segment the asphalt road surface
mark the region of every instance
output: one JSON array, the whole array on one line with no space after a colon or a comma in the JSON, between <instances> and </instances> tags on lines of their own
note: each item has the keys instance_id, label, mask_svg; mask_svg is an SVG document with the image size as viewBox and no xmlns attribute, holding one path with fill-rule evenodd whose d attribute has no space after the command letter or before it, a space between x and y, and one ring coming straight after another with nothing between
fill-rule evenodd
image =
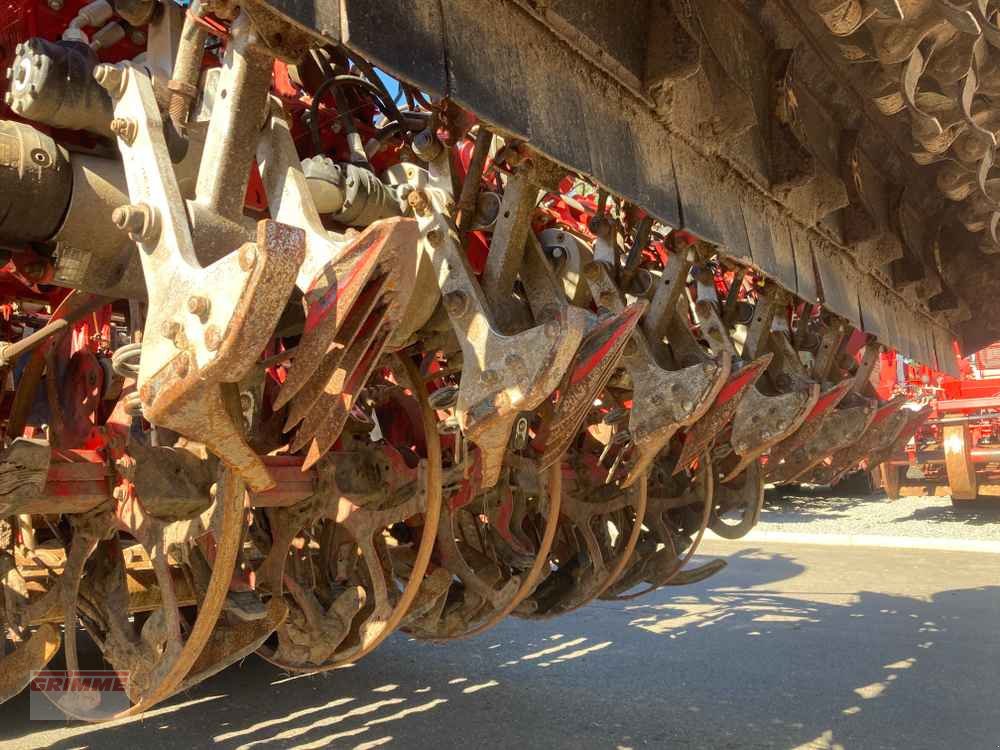
<instances>
[{"instance_id":1,"label":"asphalt road surface","mask_svg":"<svg viewBox=\"0 0 1000 750\"><path fill-rule=\"evenodd\" d=\"M292 677L252 657L136 721L108 727L29 721L25 694L0 708L0 748L218 748L224 750L295 748L567 748L952 748L997 750L1000 743L1000 555L862 548L711 542L705 550L729 559L727 570L698 586L660 592L635 602L598 604L549 622L507 621L491 632L470 641L438 645L413 642L398 633L360 664L322 676Z\"/></svg>"}]
</instances>

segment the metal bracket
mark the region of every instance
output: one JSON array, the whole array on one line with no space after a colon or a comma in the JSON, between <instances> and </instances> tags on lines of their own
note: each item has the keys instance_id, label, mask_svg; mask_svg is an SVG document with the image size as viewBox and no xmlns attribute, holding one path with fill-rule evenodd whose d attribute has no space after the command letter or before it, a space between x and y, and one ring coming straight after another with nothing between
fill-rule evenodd
<instances>
[{"instance_id":1,"label":"metal bracket","mask_svg":"<svg viewBox=\"0 0 1000 750\"><path fill-rule=\"evenodd\" d=\"M661 368L644 333L635 331L622 361L633 383L633 405L629 412L629 430L633 447L628 474L622 484L623 488L632 486L646 473L654 460L678 429L691 426L706 413L729 377L733 360L728 351L723 351L717 361L707 361L673 371ZM614 313L625 309L621 294L604 265L596 261L584 266L584 274L590 286L592 296ZM648 321L652 313L652 307L643 322L643 330L660 330L659 321Z\"/></svg>"},{"instance_id":2,"label":"metal bracket","mask_svg":"<svg viewBox=\"0 0 1000 750\"><path fill-rule=\"evenodd\" d=\"M258 158L273 217L302 228L305 234L305 258L295 282L304 295L307 308L306 324L286 380L274 404L277 409L291 402L286 431L301 423L291 447L295 451L309 445L304 471L325 454L338 438L356 398L385 349L392 332L399 325L416 282L420 236L416 221L408 218L391 218L374 222L362 232L340 237L324 229L301 167L289 127L279 109L274 111L258 148Z\"/></svg>"},{"instance_id":3,"label":"metal bracket","mask_svg":"<svg viewBox=\"0 0 1000 750\"><path fill-rule=\"evenodd\" d=\"M261 491L274 485L263 463L245 441L223 404L219 384L239 382L254 364L269 339L286 304L305 252L303 230L269 221L259 222L256 242L246 244L204 268L198 260L185 207L163 135L163 124L151 81L144 71L134 67L101 65L94 74L115 100L115 116L131 124L117 137L132 205L116 211L119 223L130 231L138 244L149 297L149 303L138 383L145 418L205 444L228 466L241 475L254 490Z\"/></svg>"},{"instance_id":4,"label":"metal bracket","mask_svg":"<svg viewBox=\"0 0 1000 750\"><path fill-rule=\"evenodd\" d=\"M423 239L437 275L444 305L461 345L463 356L463 370L456 408L459 423L466 437L480 447L482 464L482 488L490 488L498 481L510 434L518 413L537 409L558 387L582 341L588 326L588 311L573 307L553 308L551 318L523 332L508 336L500 333L484 294L469 266L461 246L457 230L449 216L450 197L441 189L427 186L410 196Z\"/></svg>"},{"instance_id":5,"label":"metal bracket","mask_svg":"<svg viewBox=\"0 0 1000 750\"><path fill-rule=\"evenodd\" d=\"M810 478L816 480L820 484L834 484L849 472L855 469L867 458L890 447L899 433L903 430L910 418L910 412L904 408L906 398L898 397L881 406L867 429L855 443L844 447L834 453L829 466L820 465Z\"/></svg>"},{"instance_id":6,"label":"metal bracket","mask_svg":"<svg viewBox=\"0 0 1000 750\"><path fill-rule=\"evenodd\" d=\"M767 481L776 483L791 482L806 475L829 455L859 440L874 418L876 413L875 403L866 401L862 405L833 409L818 423L818 427L810 442L791 452L783 461L768 472Z\"/></svg>"}]
</instances>

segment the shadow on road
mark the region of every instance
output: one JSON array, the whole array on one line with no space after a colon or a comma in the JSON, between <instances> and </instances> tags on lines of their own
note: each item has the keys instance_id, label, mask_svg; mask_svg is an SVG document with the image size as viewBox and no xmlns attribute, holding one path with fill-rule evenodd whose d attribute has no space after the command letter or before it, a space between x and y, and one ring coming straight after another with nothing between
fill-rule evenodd
<instances>
[{"instance_id":1,"label":"shadow on road","mask_svg":"<svg viewBox=\"0 0 1000 750\"><path fill-rule=\"evenodd\" d=\"M981 498L974 501L965 501L954 505L917 508L908 516L895 519L895 522L916 521L923 521L937 523L977 526L1000 523L1000 498Z\"/></svg>"},{"instance_id":2,"label":"shadow on road","mask_svg":"<svg viewBox=\"0 0 1000 750\"><path fill-rule=\"evenodd\" d=\"M227 750L342 747L363 750L383 746L430 749L487 747L610 748L660 747L687 748L987 747L1000 741L1000 723L992 694L1000 643L995 627L1000 610L1000 586L943 591L925 599L852 590L845 582L831 583L827 591L797 585L806 566L796 555L767 553L751 546L732 553L727 573L693 587L662 590L632 604L603 602L550 622L507 621L477 639L440 645L420 643L398 634L359 665L318 676L284 675L253 656L139 720L112 727L78 726L54 742L44 734L53 724L28 722L25 695L0 709L0 738L14 738L38 731L38 745L54 748L212 747Z\"/></svg>"}]
</instances>

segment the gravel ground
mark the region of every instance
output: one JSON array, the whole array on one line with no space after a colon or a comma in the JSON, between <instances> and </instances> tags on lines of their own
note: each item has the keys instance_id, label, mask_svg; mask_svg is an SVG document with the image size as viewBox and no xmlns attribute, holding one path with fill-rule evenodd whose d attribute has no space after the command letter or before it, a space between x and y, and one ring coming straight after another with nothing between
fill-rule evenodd
<instances>
[{"instance_id":1,"label":"gravel ground","mask_svg":"<svg viewBox=\"0 0 1000 750\"><path fill-rule=\"evenodd\" d=\"M847 535L881 535L907 537L950 538L989 541L1000 541L1000 498L986 498L953 506L949 497L909 497L889 501L881 491L866 497L851 497L819 488L789 487L768 490L758 529L770 532L812 533Z\"/></svg>"}]
</instances>

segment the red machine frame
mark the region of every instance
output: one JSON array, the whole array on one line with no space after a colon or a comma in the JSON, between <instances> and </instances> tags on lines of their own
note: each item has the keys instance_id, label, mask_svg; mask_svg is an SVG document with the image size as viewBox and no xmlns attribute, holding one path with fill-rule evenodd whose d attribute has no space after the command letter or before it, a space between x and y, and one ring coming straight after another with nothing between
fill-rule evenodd
<instances>
[{"instance_id":1,"label":"red machine frame","mask_svg":"<svg viewBox=\"0 0 1000 750\"><path fill-rule=\"evenodd\" d=\"M966 358L961 358L956 345L955 354L961 376L957 378L909 363L892 352L883 355L878 394L884 398L894 393L905 392L914 402L931 403L932 410L929 418L907 445L904 453L895 455L881 466L882 483L889 497L921 495L950 495L953 501L969 501L981 496L1000 496L1000 343L996 343Z\"/></svg>"}]
</instances>

